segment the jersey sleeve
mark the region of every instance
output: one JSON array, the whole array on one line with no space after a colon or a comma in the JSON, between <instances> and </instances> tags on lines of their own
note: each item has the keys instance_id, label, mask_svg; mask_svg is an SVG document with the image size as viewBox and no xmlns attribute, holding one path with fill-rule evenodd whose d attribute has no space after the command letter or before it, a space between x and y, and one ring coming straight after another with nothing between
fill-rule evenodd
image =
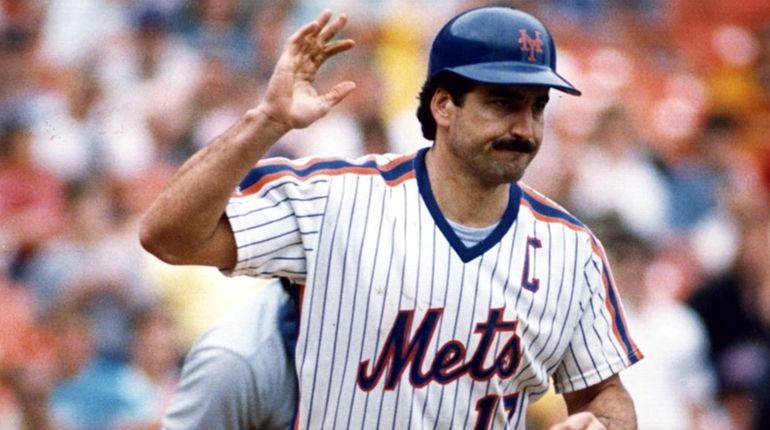
<instances>
[{"instance_id":1,"label":"jersey sleeve","mask_svg":"<svg viewBox=\"0 0 770 430\"><path fill-rule=\"evenodd\" d=\"M580 314L565 353L553 376L556 393L571 392L589 387L602 381L630 366L643 358L642 353L631 338L624 315L622 305L603 251L597 240L590 259L584 268L583 279L583 290L586 294L582 298L579 305Z\"/></svg>"},{"instance_id":2,"label":"jersey sleeve","mask_svg":"<svg viewBox=\"0 0 770 430\"><path fill-rule=\"evenodd\" d=\"M328 178L312 178L304 180L293 175L290 169L274 172L274 166L268 165L253 169L230 200L225 211L232 228L237 248L237 264L233 269L223 272L230 276L243 275L261 277L286 276L301 282L305 279L308 253L313 251L323 217L323 212L328 192Z\"/></svg>"}]
</instances>

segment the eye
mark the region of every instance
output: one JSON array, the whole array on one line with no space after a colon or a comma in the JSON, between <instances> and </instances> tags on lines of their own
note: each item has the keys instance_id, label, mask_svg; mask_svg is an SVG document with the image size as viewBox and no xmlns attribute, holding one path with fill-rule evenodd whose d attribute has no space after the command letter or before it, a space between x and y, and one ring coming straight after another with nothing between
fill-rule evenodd
<instances>
[{"instance_id":1,"label":"eye","mask_svg":"<svg viewBox=\"0 0 770 430\"><path fill-rule=\"evenodd\" d=\"M539 100L534 103L533 107L533 111L537 113L542 113L545 109L548 103L548 99L542 99L544 100Z\"/></svg>"},{"instance_id":2,"label":"eye","mask_svg":"<svg viewBox=\"0 0 770 430\"><path fill-rule=\"evenodd\" d=\"M499 98L493 100L493 104L498 107L507 108L512 106L512 101L509 99Z\"/></svg>"}]
</instances>

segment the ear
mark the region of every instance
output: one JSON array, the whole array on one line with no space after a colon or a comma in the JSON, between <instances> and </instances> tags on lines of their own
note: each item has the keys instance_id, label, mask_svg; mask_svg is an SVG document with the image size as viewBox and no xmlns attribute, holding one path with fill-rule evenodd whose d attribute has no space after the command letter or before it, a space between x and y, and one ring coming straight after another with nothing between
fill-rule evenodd
<instances>
[{"instance_id":1,"label":"ear","mask_svg":"<svg viewBox=\"0 0 770 430\"><path fill-rule=\"evenodd\" d=\"M442 88L437 88L435 91L431 100L431 111L434 119L438 127L449 127L453 115L456 107L449 93Z\"/></svg>"}]
</instances>

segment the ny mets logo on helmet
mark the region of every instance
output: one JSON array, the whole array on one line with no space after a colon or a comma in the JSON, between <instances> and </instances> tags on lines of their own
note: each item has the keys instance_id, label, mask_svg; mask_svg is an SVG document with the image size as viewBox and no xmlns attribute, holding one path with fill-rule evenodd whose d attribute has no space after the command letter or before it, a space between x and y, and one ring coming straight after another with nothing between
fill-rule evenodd
<instances>
[{"instance_id":1,"label":"ny mets logo on helmet","mask_svg":"<svg viewBox=\"0 0 770 430\"><path fill-rule=\"evenodd\" d=\"M518 31L520 35L518 42L520 46L522 52L529 52L529 57L528 55L527 60L531 62L535 62L536 60L535 53L543 53L542 44L543 46L543 41L540 36L540 32L536 30L534 31L535 35L535 39L531 38L527 30L525 29L519 29Z\"/></svg>"}]
</instances>

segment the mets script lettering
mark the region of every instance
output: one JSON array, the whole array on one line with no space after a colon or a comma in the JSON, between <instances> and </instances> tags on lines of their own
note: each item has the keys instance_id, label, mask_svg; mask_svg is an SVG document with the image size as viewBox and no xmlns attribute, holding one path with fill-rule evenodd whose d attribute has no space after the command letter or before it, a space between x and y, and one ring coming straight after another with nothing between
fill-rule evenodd
<instances>
[{"instance_id":1,"label":"mets script lettering","mask_svg":"<svg viewBox=\"0 0 770 430\"><path fill-rule=\"evenodd\" d=\"M359 363L357 378L357 384L362 390L369 391L375 388L384 375L384 390L394 390L399 383L402 375L408 369L410 383L416 387L421 387L435 381L440 384L447 384L465 375L480 381L487 380L496 375L502 379L511 378L518 367L520 359L520 341L516 333L517 321L504 321L502 308L490 309L486 321L477 323L474 330L480 337L475 351L470 352L462 342L457 340L450 340L440 347L433 357L428 358L428 349L444 311L441 307L428 310L413 335L409 338L415 311L409 310L400 311L384 344L373 363L368 359ZM505 342L490 365L485 368L486 358L499 336Z\"/></svg>"},{"instance_id":2,"label":"mets script lettering","mask_svg":"<svg viewBox=\"0 0 770 430\"><path fill-rule=\"evenodd\" d=\"M518 31L520 35L518 42L522 51L525 52L529 52L529 57L528 55L527 60L534 63L536 59L535 54L544 52L542 49L543 41L540 36L540 31L535 31L535 39L531 38L527 30L525 29L519 29Z\"/></svg>"}]
</instances>

